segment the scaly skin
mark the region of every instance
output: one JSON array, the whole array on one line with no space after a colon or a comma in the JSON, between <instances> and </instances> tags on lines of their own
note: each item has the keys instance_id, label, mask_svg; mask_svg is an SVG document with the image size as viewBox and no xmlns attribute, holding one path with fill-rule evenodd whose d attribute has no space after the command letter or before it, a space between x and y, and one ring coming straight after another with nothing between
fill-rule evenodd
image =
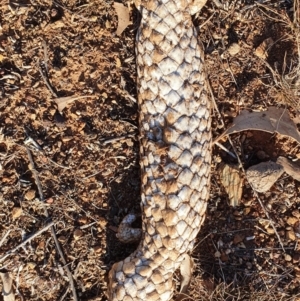
<instances>
[{"instance_id":1,"label":"scaly skin","mask_svg":"<svg viewBox=\"0 0 300 301\"><path fill-rule=\"evenodd\" d=\"M137 36L136 52L137 56L140 145L141 184L142 198L141 204L143 217L142 238L137 250L124 260L113 265L109 274L108 297L110 301L164 301L171 300L174 290L173 275L187 252L191 251L197 234L204 220L209 192L211 152L210 105L207 94L206 79L203 63L203 51L197 40L197 33L192 23L191 15L200 10L206 1L202 0L142 0L135 3L143 16Z\"/></svg>"}]
</instances>

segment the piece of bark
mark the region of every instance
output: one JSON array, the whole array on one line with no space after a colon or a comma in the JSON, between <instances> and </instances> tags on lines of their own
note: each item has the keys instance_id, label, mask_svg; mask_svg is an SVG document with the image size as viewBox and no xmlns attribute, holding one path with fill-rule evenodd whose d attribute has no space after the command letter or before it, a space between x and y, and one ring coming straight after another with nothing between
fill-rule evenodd
<instances>
[{"instance_id":1,"label":"piece of bark","mask_svg":"<svg viewBox=\"0 0 300 301\"><path fill-rule=\"evenodd\" d=\"M8 272L0 272L0 276L3 284L2 292L3 298L4 301L15 301L15 297L13 289L13 281Z\"/></svg>"},{"instance_id":2,"label":"piece of bark","mask_svg":"<svg viewBox=\"0 0 300 301\"><path fill-rule=\"evenodd\" d=\"M285 172L294 179L298 181L300 181L300 166L299 164L288 159L284 157L280 156L277 160L276 163L282 166Z\"/></svg>"},{"instance_id":3,"label":"piece of bark","mask_svg":"<svg viewBox=\"0 0 300 301\"><path fill-rule=\"evenodd\" d=\"M221 170L220 177L221 177L221 181L227 193L229 198L230 206L234 207L239 206L242 195L242 191L244 179L243 179L240 171L238 167L225 164Z\"/></svg>"}]
</instances>

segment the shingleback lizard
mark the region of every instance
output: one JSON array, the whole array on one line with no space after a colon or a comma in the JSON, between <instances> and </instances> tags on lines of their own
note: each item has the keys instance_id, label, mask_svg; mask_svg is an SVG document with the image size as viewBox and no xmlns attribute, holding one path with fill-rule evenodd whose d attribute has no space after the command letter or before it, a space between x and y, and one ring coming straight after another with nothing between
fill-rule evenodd
<instances>
[{"instance_id":1,"label":"shingleback lizard","mask_svg":"<svg viewBox=\"0 0 300 301\"><path fill-rule=\"evenodd\" d=\"M142 234L140 243L136 251L122 261L114 264L109 274L108 297L109 301L170 301L174 293L173 274L180 265L186 253L192 250L196 236L204 220L209 194L211 147L210 103L208 97L202 47L197 38L197 32L190 17L201 10L207 0L136 0L135 4L142 16L136 40L138 99L139 111L140 149L141 183ZM124 235L137 234L135 229L128 228ZM125 223L130 222L134 216L127 216Z\"/></svg>"}]
</instances>

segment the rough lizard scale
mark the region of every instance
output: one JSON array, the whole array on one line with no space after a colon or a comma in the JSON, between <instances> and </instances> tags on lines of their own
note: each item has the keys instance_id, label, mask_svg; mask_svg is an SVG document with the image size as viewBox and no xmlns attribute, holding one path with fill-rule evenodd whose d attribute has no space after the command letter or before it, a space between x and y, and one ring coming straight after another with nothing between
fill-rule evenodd
<instances>
[{"instance_id":1,"label":"rough lizard scale","mask_svg":"<svg viewBox=\"0 0 300 301\"><path fill-rule=\"evenodd\" d=\"M203 64L203 50L197 39L197 33L190 16L200 10L207 0L136 0L136 5L142 16L136 42L140 143L141 191L141 202L143 223L142 228L142 239L136 251L122 261L114 264L109 274L108 297L110 301L164 301L171 300L174 291L173 274L180 265L186 253L193 248L195 238L204 220L209 192L211 152L210 105L207 94L205 70Z\"/></svg>"}]
</instances>

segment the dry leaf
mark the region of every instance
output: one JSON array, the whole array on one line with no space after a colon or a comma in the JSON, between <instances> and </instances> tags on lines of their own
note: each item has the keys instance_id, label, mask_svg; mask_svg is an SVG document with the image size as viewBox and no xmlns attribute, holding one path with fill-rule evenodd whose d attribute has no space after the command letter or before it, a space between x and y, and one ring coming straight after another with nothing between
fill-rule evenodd
<instances>
[{"instance_id":1,"label":"dry leaf","mask_svg":"<svg viewBox=\"0 0 300 301\"><path fill-rule=\"evenodd\" d=\"M255 50L255 54L259 57L263 59L266 59L268 57L268 53L267 53L270 48L271 48L274 43L274 42L272 38L266 38Z\"/></svg>"},{"instance_id":2,"label":"dry leaf","mask_svg":"<svg viewBox=\"0 0 300 301\"><path fill-rule=\"evenodd\" d=\"M240 170L236 166L224 165L221 171L221 181L228 195L230 203L230 206L234 206L232 207L238 206L242 196L242 192L243 180L241 176Z\"/></svg>"},{"instance_id":3,"label":"dry leaf","mask_svg":"<svg viewBox=\"0 0 300 301\"><path fill-rule=\"evenodd\" d=\"M281 165L286 173L290 176L294 178L295 180L300 181L300 167L299 163L297 163L287 159L287 158L279 156L276 162L276 163Z\"/></svg>"},{"instance_id":4,"label":"dry leaf","mask_svg":"<svg viewBox=\"0 0 300 301\"><path fill-rule=\"evenodd\" d=\"M77 100L89 97L96 97L96 95L88 95L84 96L76 96L62 97L54 99L58 107L58 111L61 112L63 111L66 106L76 100Z\"/></svg>"},{"instance_id":5,"label":"dry leaf","mask_svg":"<svg viewBox=\"0 0 300 301\"><path fill-rule=\"evenodd\" d=\"M15 301L15 297L13 289L13 283L12 279L9 274L8 272L0 272L0 276L3 284L2 292L3 298L4 301Z\"/></svg>"},{"instance_id":6,"label":"dry leaf","mask_svg":"<svg viewBox=\"0 0 300 301\"><path fill-rule=\"evenodd\" d=\"M118 26L116 32L117 35L121 35L122 33L130 23L129 18L129 11L127 7L120 3L114 2L114 7L116 11L118 18Z\"/></svg>"},{"instance_id":7,"label":"dry leaf","mask_svg":"<svg viewBox=\"0 0 300 301\"><path fill-rule=\"evenodd\" d=\"M180 269L181 278L180 289L180 293L177 297L175 301L180 301L186 299L187 295L186 295L188 288L190 284L191 279L193 270L193 261L191 257L187 254L185 254L184 257L183 261L181 262Z\"/></svg>"},{"instance_id":8,"label":"dry leaf","mask_svg":"<svg viewBox=\"0 0 300 301\"><path fill-rule=\"evenodd\" d=\"M296 126L290 118L287 110L283 109L279 109L275 107L270 107L267 111L259 112L250 112L246 110L242 111L241 114L234 118L233 123L230 128L228 128L224 135L227 135L247 130L258 130L267 132L272 133L276 133L293 138L300 144L300 136Z\"/></svg>"}]
</instances>

